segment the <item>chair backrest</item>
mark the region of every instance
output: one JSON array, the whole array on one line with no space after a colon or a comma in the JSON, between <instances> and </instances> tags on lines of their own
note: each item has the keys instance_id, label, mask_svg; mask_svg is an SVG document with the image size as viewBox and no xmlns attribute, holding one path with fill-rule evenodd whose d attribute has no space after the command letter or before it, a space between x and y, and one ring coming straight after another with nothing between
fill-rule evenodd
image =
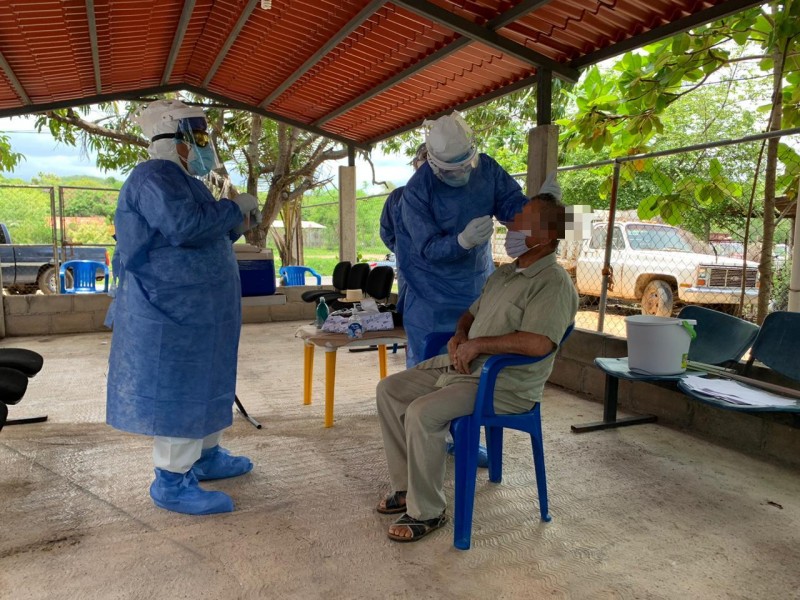
<instances>
[{"instance_id":1,"label":"chair backrest","mask_svg":"<svg viewBox=\"0 0 800 600\"><path fill-rule=\"evenodd\" d=\"M284 279L286 286L301 286L305 285L305 274L309 273L317 279L317 285L321 285L321 276L312 268L305 266L298 266L288 265L280 267L279 273Z\"/></svg>"},{"instance_id":2,"label":"chair backrest","mask_svg":"<svg viewBox=\"0 0 800 600\"><path fill-rule=\"evenodd\" d=\"M388 298L391 293L392 286L394 281L394 272L392 268L388 266L375 266L369 273L364 289L365 293L370 297L379 300L384 300Z\"/></svg>"},{"instance_id":3,"label":"chair backrest","mask_svg":"<svg viewBox=\"0 0 800 600\"><path fill-rule=\"evenodd\" d=\"M97 272L102 269L104 278L104 286L103 293L108 292L108 287L109 273L108 266L101 262L84 260L72 260L62 264L60 268L60 279L61 293L68 294L93 293L98 293L97 286ZM68 289L66 285L66 274L68 270L72 274L73 286Z\"/></svg>"},{"instance_id":4,"label":"chair backrest","mask_svg":"<svg viewBox=\"0 0 800 600\"><path fill-rule=\"evenodd\" d=\"M359 289L365 291L367 281L370 271L370 267L368 263L357 263L351 266L349 275L347 279L347 285L345 289Z\"/></svg>"},{"instance_id":5,"label":"chair backrest","mask_svg":"<svg viewBox=\"0 0 800 600\"><path fill-rule=\"evenodd\" d=\"M332 284L335 289L339 291L343 291L347 289L348 280L351 269L351 263L348 261L341 261L335 266L332 275Z\"/></svg>"},{"instance_id":6,"label":"chair backrest","mask_svg":"<svg viewBox=\"0 0 800 600\"><path fill-rule=\"evenodd\" d=\"M770 313L765 319L752 346L749 366L756 359L776 372L791 379L800 381L800 317L800 313L788 312L780 312Z\"/></svg>"},{"instance_id":7,"label":"chair backrest","mask_svg":"<svg viewBox=\"0 0 800 600\"><path fill-rule=\"evenodd\" d=\"M680 312L678 317L697 321L695 328L697 336L691 343L688 356L689 360L715 365L721 365L738 362L751 346L759 332L758 326L737 317L707 308L698 306L686 306Z\"/></svg>"}]
</instances>

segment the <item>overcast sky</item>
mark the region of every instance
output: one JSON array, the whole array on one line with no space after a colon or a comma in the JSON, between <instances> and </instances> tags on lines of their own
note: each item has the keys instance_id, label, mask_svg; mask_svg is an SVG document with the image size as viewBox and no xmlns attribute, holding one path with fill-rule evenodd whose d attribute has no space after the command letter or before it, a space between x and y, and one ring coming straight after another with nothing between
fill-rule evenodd
<instances>
[{"instance_id":1,"label":"overcast sky","mask_svg":"<svg viewBox=\"0 0 800 600\"><path fill-rule=\"evenodd\" d=\"M125 177L121 172L115 171L106 172L96 167L94 155L83 155L80 149L56 142L46 129L41 133L36 132L34 117L16 117L14 118L0 118L0 133L9 137L13 151L21 153L25 158L16 168L13 173L0 171L3 176L18 178L28 181L42 173L48 173L60 176L79 175L86 175L104 178L112 176L123 181ZM377 150L373 150L373 162L376 172L375 176L378 181L386 180L402 186L412 174L412 169L405 156L385 156ZM372 179L370 168L366 162L357 159L357 172L359 187ZM374 194L384 190L374 189Z\"/></svg>"}]
</instances>

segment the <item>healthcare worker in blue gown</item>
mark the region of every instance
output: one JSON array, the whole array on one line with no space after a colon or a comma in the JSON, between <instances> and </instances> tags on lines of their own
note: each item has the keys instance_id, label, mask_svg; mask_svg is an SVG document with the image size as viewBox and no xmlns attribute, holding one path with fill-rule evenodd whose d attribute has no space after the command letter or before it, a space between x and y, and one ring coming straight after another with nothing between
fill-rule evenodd
<instances>
[{"instance_id":1,"label":"healthcare worker in blue gown","mask_svg":"<svg viewBox=\"0 0 800 600\"><path fill-rule=\"evenodd\" d=\"M234 503L226 493L204 490L197 482L238 476L251 471L253 464L247 457L234 456L219 445L222 431L231 425L237 367L237 353L241 323L241 288L232 242L261 219L256 198L247 194L217 201L198 178L220 164L210 140L203 111L172 99L153 102L135 118L151 142L148 151L151 159L136 166L121 189L115 220L117 244L113 265L117 289L105 324L113 327L107 386L107 423L120 430L154 437L155 478L149 492L156 506L179 513L206 514L232 512Z\"/></svg>"},{"instance_id":2,"label":"healthcare worker in blue gown","mask_svg":"<svg viewBox=\"0 0 800 600\"><path fill-rule=\"evenodd\" d=\"M417 170L405 186L400 211L402 222L396 233L398 268L403 274L406 289L402 307L404 327L408 337L407 364L409 368L422 361L423 338L432 331L454 331L458 319L480 294L483 286L494 268L489 241L493 232L493 217L510 222L528 201L519 184L492 158L478 151L470 127L457 112L425 123L426 134L427 162Z\"/></svg>"},{"instance_id":3,"label":"healthcare worker in blue gown","mask_svg":"<svg viewBox=\"0 0 800 600\"><path fill-rule=\"evenodd\" d=\"M398 300L397 305L399 313L404 302L405 290L405 284L397 255L397 229L402 226L400 211L404 185L393 190L387 197L380 218L380 237L390 251L394 253L397 267ZM411 164L415 171L427 162L427 151L424 143L419 145Z\"/></svg>"}]
</instances>

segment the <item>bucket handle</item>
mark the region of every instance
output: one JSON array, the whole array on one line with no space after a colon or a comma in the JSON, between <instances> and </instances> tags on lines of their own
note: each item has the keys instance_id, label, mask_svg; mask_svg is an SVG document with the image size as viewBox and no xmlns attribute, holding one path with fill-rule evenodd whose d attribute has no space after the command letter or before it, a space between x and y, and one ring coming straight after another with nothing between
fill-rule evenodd
<instances>
[{"instance_id":1,"label":"bucket handle","mask_svg":"<svg viewBox=\"0 0 800 600\"><path fill-rule=\"evenodd\" d=\"M696 339L697 335L693 325L687 321L681 321L681 325L686 331L689 335L691 339L692 340Z\"/></svg>"}]
</instances>

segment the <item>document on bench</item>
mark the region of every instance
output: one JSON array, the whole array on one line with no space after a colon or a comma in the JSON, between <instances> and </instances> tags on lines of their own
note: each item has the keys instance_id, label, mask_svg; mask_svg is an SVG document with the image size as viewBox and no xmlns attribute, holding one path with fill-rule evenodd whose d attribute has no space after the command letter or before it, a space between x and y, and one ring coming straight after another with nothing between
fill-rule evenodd
<instances>
[{"instance_id":1,"label":"document on bench","mask_svg":"<svg viewBox=\"0 0 800 600\"><path fill-rule=\"evenodd\" d=\"M719 379L708 379L698 376L688 376L682 381L686 387L698 392L735 404L753 406L795 407L798 401L768 392L750 387L731 380Z\"/></svg>"}]
</instances>

